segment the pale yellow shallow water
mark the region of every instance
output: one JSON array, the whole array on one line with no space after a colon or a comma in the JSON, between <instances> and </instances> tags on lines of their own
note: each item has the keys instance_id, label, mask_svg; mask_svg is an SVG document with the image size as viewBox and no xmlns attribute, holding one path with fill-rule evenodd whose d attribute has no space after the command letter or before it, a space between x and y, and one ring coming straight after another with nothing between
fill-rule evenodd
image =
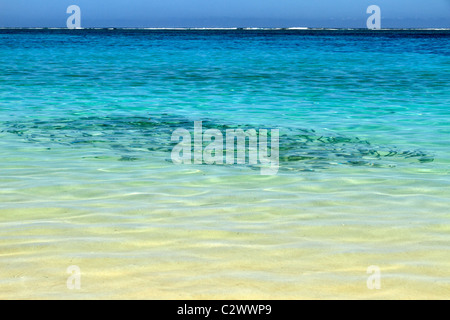
<instances>
[{"instance_id":1,"label":"pale yellow shallow water","mask_svg":"<svg viewBox=\"0 0 450 320\"><path fill-rule=\"evenodd\" d=\"M403 172L389 169L343 168L311 173L282 174L266 177L244 167L192 166L176 166L167 162L139 162L97 161L65 164L65 170L49 160L45 169L38 163L17 159L16 163L10 161L2 182L0 217L0 299L379 299L450 299L450 239L448 182L439 175ZM81 269L81 289L67 289L67 267L75 265ZM381 290L371 290L367 288L368 266L379 266L381 273Z\"/></svg>"}]
</instances>

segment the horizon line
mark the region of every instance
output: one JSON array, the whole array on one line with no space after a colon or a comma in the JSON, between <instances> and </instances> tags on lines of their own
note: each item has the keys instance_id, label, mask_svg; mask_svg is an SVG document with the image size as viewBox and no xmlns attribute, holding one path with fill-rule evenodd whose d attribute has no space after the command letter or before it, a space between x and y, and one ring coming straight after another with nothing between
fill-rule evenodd
<instances>
[{"instance_id":1,"label":"horizon line","mask_svg":"<svg viewBox=\"0 0 450 320\"><path fill-rule=\"evenodd\" d=\"M10 29L31 30L187 30L236 30L241 31L264 30L337 30L365 30L369 31L410 30L427 30L429 31L450 30L450 28L432 28L434 27L426 28L383 28L379 29L357 28L347 28L339 27L341 28L319 27L112 27L90 27L71 29L64 27L0 27L0 30Z\"/></svg>"}]
</instances>

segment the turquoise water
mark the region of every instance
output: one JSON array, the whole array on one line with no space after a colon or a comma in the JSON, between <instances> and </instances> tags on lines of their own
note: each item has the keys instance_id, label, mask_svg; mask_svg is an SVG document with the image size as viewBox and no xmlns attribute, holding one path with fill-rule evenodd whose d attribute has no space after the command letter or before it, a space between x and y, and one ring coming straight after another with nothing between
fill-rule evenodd
<instances>
[{"instance_id":1,"label":"turquoise water","mask_svg":"<svg viewBox=\"0 0 450 320\"><path fill-rule=\"evenodd\" d=\"M87 276L79 297L314 297L402 297L449 298L450 125L450 31L417 31L205 30L201 31L133 30L0 30L0 200L0 267L0 297L73 297L74 293L65 287L66 267L76 263ZM171 160L171 133L181 127L193 132L194 121L204 121L204 129L271 128L280 129L280 168L277 176L262 176L250 165L174 165ZM367 266L379 264L388 284L376 292L365 288Z\"/></svg>"}]
</instances>

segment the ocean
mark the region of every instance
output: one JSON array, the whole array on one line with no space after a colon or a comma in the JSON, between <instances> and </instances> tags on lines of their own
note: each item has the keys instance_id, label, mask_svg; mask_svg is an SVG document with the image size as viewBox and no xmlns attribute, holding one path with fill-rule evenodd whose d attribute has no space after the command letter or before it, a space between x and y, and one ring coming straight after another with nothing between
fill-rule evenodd
<instances>
[{"instance_id":1,"label":"ocean","mask_svg":"<svg viewBox=\"0 0 450 320\"><path fill-rule=\"evenodd\" d=\"M450 31L444 30L192 30L87 29L83 30L43 29L0 29L0 298L91 299L450 299ZM249 163L173 163L174 133L178 129L193 135L195 122L202 122L204 131L255 130L261 139L261 129L279 130L279 165L275 174L262 175L260 166ZM71 286L73 265L78 272L78 286Z\"/></svg>"}]
</instances>

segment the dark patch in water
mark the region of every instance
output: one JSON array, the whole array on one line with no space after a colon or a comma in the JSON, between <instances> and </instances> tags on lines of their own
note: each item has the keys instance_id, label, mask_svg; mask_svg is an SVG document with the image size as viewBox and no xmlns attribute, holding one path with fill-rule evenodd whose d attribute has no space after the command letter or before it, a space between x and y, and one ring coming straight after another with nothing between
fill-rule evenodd
<instances>
[{"instance_id":1,"label":"dark patch in water","mask_svg":"<svg viewBox=\"0 0 450 320\"><path fill-rule=\"evenodd\" d=\"M158 115L149 117L85 117L72 119L34 120L19 122L4 122L2 132L7 132L21 137L30 143L41 144L47 147L57 144L66 145L76 148L86 148L107 149L116 151L119 155L119 161L135 161L145 158L145 153L160 152L166 152L170 159L170 153L176 143L171 142L171 134L178 128L184 128L193 133L194 120L166 115ZM280 169L303 171L319 170L338 165L382 167L394 167L399 160L413 160L419 163L426 163L434 161L433 156L419 150L399 150L394 147L385 147L372 145L369 141L340 135L322 135L313 130L304 129L296 130L280 130ZM204 132L208 129L217 129L224 133L228 129L248 129L250 126L218 124L208 120L202 122Z\"/></svg>"},{"instance_id":2,"label":"dark patch in water","mask_svg":"<svg viewBox=\"0 0 450 320\"><path fill-rule=\"evenodd\" d=\"M139 160L139 158L130 156L123 156L118 160L121 161L135 161Z\"/></svg>"}]
</instances>

